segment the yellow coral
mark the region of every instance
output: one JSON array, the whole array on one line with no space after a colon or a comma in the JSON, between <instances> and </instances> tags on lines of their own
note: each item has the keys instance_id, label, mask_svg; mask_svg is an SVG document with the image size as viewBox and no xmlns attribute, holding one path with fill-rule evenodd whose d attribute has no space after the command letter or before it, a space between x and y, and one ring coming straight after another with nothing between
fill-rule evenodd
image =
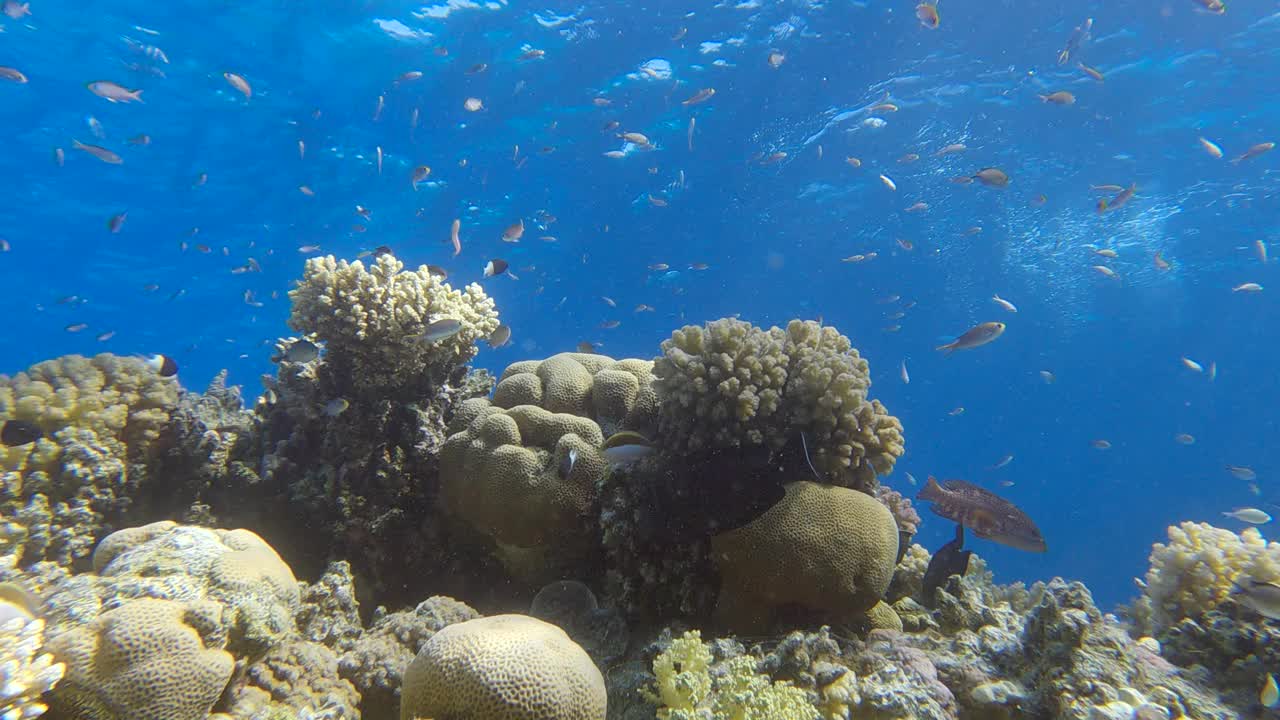
<instances>
[{"instance_id":1,"label":"yellow coral","mask_svg":"<svg viewBox=\"0 0 1280 720\"><path fill-rule=\"evenodd\" d=\"M65 667L62 663L55 663L52 655L40 652L44 642L44 620L32 616L29 609L22 604L11 602L0 594L0 718L26 720L41 716L47 708L40 698L52 689L64 675Z\"/></svg>"},{"instance_id":2,"label":"yellow coral","mask_svg":"<svg viewBox=\"0 0 1280 720\"><path fill-rule=\"evenodd\" d=\"M604 679L585 651L568 637L562 629L532 617L517 615L499 615L448 625L429 639L403 674L400 719L431 718L457 720L605 720L607 703Z\"/></svg>"},{"instance_id":3,"label":"yellow coral","mask_svg":"<svg viewBox=\"0 0 1280 720\"><path fill-rule=\"evenodd\" d=\"M406 271L403 264L391 254L382 254L366 269L361 261L348 263L329 256L308 259L300 285L290 292L292 311L288 324L300 332L312 334L326 344L326 362L340 367L357 386L386 390L407 385L409 380L429 370L438 374L473 358L477 351L475 343L491 334L499 325L494 303L475 282L458 291L423 266L414 271ZM462 327L454 336L430 344L420 338L429 324L447 319L460 321Z\"/></svg>"},{"instance_id":4,"label":"yellow coral","mask_svg":"<svg viewBox=\"0 0 1280 720\"><path fill-rule=\"evenodd\" d=\"M503 373L493 393L493 404L508 409L519 405L537 405L552 412L573 414L593 419L599 424L604 435L608 436L622 429L634 430L644 433L652 432L656 425L657 397L652 385L652 361L633 359L615 360L606 356L586 353L561 353L541 361L523 361L512 364Z\"/></svg>"},{"instance_id":5,"label":"yellow coral","mask_svg":"<svg viewBox=\"0 0 1280 720\"><path fill-rule=\"evenodd\" d=\"M1247 528L1239 534L1204 523L1185 522L1168 528L1169 543L1154 545L1149 560L1150 566L1145 578L1145 593L1151 602L1153 619L1160 628L1167 628L1183 618L1195 618L1215 608L1231 595L1234 583L1242 583L1246 578L1265 583L1280 581L1280 543L1266 541L1255 528Z\"/></svg>"},{"instance_id":6,"label":"yellow coral","mask_svg":"<svg viewBox=\"0 0 1280 720\"><path fill-rule=\"evenodd\" d=\"M526 548L541 545L580 526L579 518L589 510L596 497L596 484L605 471L601 430L591 419L563 413L553 413L533 405L521 405L506 410L489 405L484 399L465 400L453 427L462 419L467 424L448 438L440 450L441 502L445 508L502 543ZM577 457L571 464L567 457L572 450Z\"/></svg>"},{"instance_id":7,"label":"yellow coral","mask_svg":"<svg viewBox=\"0 0 1280 720\"><path fill-rule=\"evenodd\" d=\"M649 700L662 705L657 712L658 720L694 720L708 716L720 720L813 720L817 713L802 690L784 682L772 682L768 676L756 673L756 660L749 656L739 656L726 661L718 667L713 678L711 671L712 654L702 642L700 632L694 630L673 641L668 649L655 658L653 668L656 679L657 692L643 691Z\"/></svg>"},{"instance_id":8,"label":"yellow coral","mask_svg":"<svg viewBox=\"0 0 1280 720\"><path fill-rule=\"evenodd\" d=\"M787 484L784 498L753 522L712 538L713 556L721 572L722 585L715 613L722 622L746 632L762 630L774 609L790 603L826 611L849 623L862 618L880 602L893 576L899 538L896 523L888 510L871 496L851 489L804 481ZM876 610L876 626L892 624L886 615L894 611L886 605Z\"/></svg>"}]
</instances>

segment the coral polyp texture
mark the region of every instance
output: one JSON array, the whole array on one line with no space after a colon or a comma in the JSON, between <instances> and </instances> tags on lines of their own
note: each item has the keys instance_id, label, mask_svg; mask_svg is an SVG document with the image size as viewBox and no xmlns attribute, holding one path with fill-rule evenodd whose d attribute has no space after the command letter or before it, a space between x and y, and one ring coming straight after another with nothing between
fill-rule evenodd
<instances>
[{"instance_id":1,"label":"coral polyp texture","mask_svg":"<svg viewBox=\"0 0 1280 720\"><path fill-rule=\"evenodd\" d=\"M404 264L389 253L378 256L367 269L361 261L339 261L329 256L308 259L300 285L289 292L292 304L289 326L324 342L327 362L357 387L383 393L406 390L424 382L439 382L454 367L470 360L476 353L475 341L488 337L499 325L495 304L475 282L460 290L452 287L424 266L412 271L404 270ZM445 320L455 320L461 325L454 335L435 341L422 337L430 324Z\"/></svg>"},{"instance_id":2,"label":"coral polyp texture","mask_svg":"<svg viewBox=\"0 0 1280 720\"><path fill-rule=\"evenodd\" d=\"M654 363L655 386L660 401L659 426L664 448L681 453L754 445L776 450L805 447L815 470L828 482L870 491L877 485L877 475L889 473L904 450L901 424L883 405L867 396L870 385L868 364L838 331L811 321L792 320L785 330L775 327L765 330L743 321L726 318L700 326L685 326L662 343L662 355Z\"/></svg>"},{"instance_id":3,"label":"coral polyp texture","mask_svg":"<svg viewBox=\"0 0 1280 720\"><path fill-rule=\"evenodd\" d=\"M757 660L753 657L741 655L717 661L712 652L701 640L700 631L690 631L674 641L653 660L656 691L646 691L646 695L659 706L657 713L658 720L699 720L703 718L730 718L736 720L813 720L817 714L804 691L785 682L775 682L769 676L756 673Z\"/></svg>"},{"instance_id":4,"label":"coral polyp texture","mask_svg":"<svg viewBox=\"0 0 1280 720\"><path fill-rule=\"evenodd\" d=\"M584 524L580 522L596 500L596 484L604 474L603 438L599 426L590 419L565 413L554 413L534 405L522 405L503 410L480 398L463 402L451 426L454 430L440 450L441 503L447 510L498 541L519 547L540 546ZM569 461L571 451L576 459Z\"/></svg>"},{"instance_id":5,"label":"coral polyp texture","mask_svg":"<svg viewBox=\"0 0 1280 720\"><path fill-rule=\"evenodd\" d=\"M560 628L528 616L500 615L449 625L432 636L404 672L400 720L425 718L459 720L605 720L607 706L605 682L601 673L583 649L574 643Z\"/></svg>"},{"instance_id":6,"label":"coral polyp texture","mask_svg":"<svg viewBox=\"0 0 1280 720\"><path fill-rule=\"evenodd\" d=\"M142 359L101 354L92 358L70 355L39 363L11 377L0 375L0 419L25 421L38 427L44 435L32 443L13 446L0 445L0 516L14 519L26 532L20 562L25 564L48 559L66 565L89 554L95 542L114 527L142 500L140 489L149 481L148 466L159 452L160 440L179 397L177 381L162 377Z\"/></svg>"},{"instance_id":7,"label":"coral polyp texture","mask_svg":"<svg viewBox=\"0 0 1280 720\"><path fill-rule=\"evenodd\" d=\"M897 524L887 508L870 495L846 488L804 481L787 484L784 498L760 517L746 525L712 538L713 556L721 571L722 585L716 608L718 620L745 633L765 631L773 611L789 603L827 612L840 622L870 622L878 626L893 625L891 607L879 608L873 618L867 614L880 603L893 575L899 540Z\"/></svg>"},{"instance_id":8,"label":"coral polyp texture","mask_svg":"<svg viewBox=\"0 0 1280 720\"><path fill-rule=\"evenodd\" d=\"M43 651L46 621L33 615L24 603L7 599L6 586L0 586L0 720L29 720L43 715L47 708L42 697L56 686L65 673L65 665L54 661L52 654Z\"/></svg>"},{"instance_id":9,"label":"coral polyp texture","mask_svg":"<svg viewBox=\"0 0 1280 720\"><path fill-rule=\"evenodd\" d=\"M503 409L521 405L536 405L555 413L568 413L596 420L606 438L622 429L648 433L655 429L657 418L657 397L653 387L653 361L634 359L615 360L606 356L587 353L562 353L540 361L521 361L508 366L499 379L493 394L493 403Z\"/></svg>"}]
</instances>

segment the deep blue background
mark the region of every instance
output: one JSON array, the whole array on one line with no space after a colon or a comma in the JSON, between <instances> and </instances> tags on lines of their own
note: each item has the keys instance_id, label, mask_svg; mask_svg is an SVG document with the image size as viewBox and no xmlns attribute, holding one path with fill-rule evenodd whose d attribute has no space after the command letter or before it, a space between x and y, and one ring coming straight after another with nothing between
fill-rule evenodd
<instances>
[{"instance_id":1,"label":"deep blue background","mask_svg":"<svg viewBox=\"0 0 1280 720\"><path fill-rule=\"evenodd\" d=\"M938 31L920 28L909 3L777 3L758 8L702 3L521 3L427 13L422 6L396 3L240 3L225 7L121 1L70 5L33 0L30 18L0 18L0 63L28 74L26 86L1 81L0 234L13 248L1 256L0 372L68 352L169 353L181 363L183 383L199 389L221 367L256 394L273 338L288 334L286 293L310 243L344 258L385 243L409 264L438 263L458 282L478 280L487 258L506 257L520 278L485 281L515 337L512 346L480 354L479 364L494 369L594 341L612 356L651 356L674 327L733 314L763 325L819 316L850 336L873 366L874 392L906 425L909 451L888 483L910 493L904 474L970 479L1007 495L1039 521L1051 548L1043 557L976 542L1001 579L1084 578L1105 605L1125 599L1166 525L1186 518L1226 523L1220 512L1247 504L1271 510L1277 407L1275 267L1261 265L1250 246L1276 240L1278 152L1237 166L1204 154L1196 138L1206 134L1231 156L1280 134L1273 82L1280 68L1280 20L1275 2L1233 2L1225 16L1204 14L1193 0L1092 3L945 1ZM992 346L944 358L933 346L983 320L1006 320L1009 332ZM1102 84L1054 60L1071 30L1090 15L1096 24L1079 57L1107 74ZM601 156L621 143L600 128L611 118L652 138L658 149L615 160ZM1098 216L1089 184L1135 182L1140 193L1127 208ZM142 105L112 105L83 88L96 79L144 89ZM1005 190L949 182L992 164L1014 179ZM112 167L70 149L72 137L116 149L126 162ZM888 94L901 107L880 130L862 126L866 111ZM926 517L919 540L933 548L950 536L947 524ZM1261 497L1223 469L1227 462L1256 468ZM654 58L672 63L672 78L648 80L636 68ZM1064 88L1079 98L1070 108L1042 104L1036 94ZM529 228L519 246L500 243L500 230L521 217ZM452 259L447 239L451 219L462 217L464 252ZM131 48L125 37L163 48L171 63L159 64ZM223 80L226 70L244 75L255 90L247 102ZM1181 365L1182 355L1218 365L1216 382ZM712 101L691 108L679 103L704 86L718 90ZM431 165L430 184L411 189L411 167ZM1262 294L1232 294L1231 287L1250 280L1269 286ZM230 274L250 256L263 265L261 274ZM108 233L107 218L128 210L122 233ZM1011 316L989 300L995 292L1019 305ZM932 154L955 141L969 149L943 159ZM484 113L463 112L468 95L484 99ZM777 71L765 63L771 47L787 54ZM1152 267L1157 249L1174 265L1168 273ZM698 118L692 153L685 144L689 117ZM1114 282L1089 268L1101 262L1120 274ZM545 230L535 225L540 209L559 218ZM879 256L860 265L839 259L868 251ZM517 60L529 46L547 51L538 61ZM386 33L386 21L398 21L413 38ZM380 177L371 158L380 144L387 157ZM106 139L94 140L87 117L101 121ZM1090 250L1105 245L1120 254L1108 262ZM141 132L153 137L147 148L125 143ZM1016 458L1000 471L986 470L1008 452ZM398 85L395 78L413 69L425 77ZM788 156L767 166L754 159L782 151ZM66 167L53 163L54 147L66 148ZM903 211L918 200L931 205L924 214ZM902 321L885 317L914 301ZM645 268L670 263L669 278ZM246 289L266 306L244 304Z\"/></svg>"}]
</instances>

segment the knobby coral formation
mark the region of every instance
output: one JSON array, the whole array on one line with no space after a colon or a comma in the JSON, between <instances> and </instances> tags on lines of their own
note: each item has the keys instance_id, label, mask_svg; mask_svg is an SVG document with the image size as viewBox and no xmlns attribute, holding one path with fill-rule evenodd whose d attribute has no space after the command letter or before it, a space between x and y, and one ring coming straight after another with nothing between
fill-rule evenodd
<instances>
[{"instance_id":1,"label":"knobby coral formation","mask_svg":"<svg viewBox=\"0 0 1280 720\"><path fill-rule=\"evenodd\" d=\"M44 433L36 442L14 446L0 445L0 516L14 519L23 529L22 565L48 559L65 566L88 555L98 539L122 523L143 497L143 489L152 479L148 467L160 449L160 439L179 396L175 379L162 377L141 359L102 354L89 359L75 354L39 363L12 377L0 376L0 417L30 422Z\"/></svg>"},{"instance_id":2,"label":"knobby coral formation","mask_svg":"<svg viewBox=\"0 0 1280 720\"><path fill-rule=\"evenodd\" d=\"M685 326L661 344L663 354L654 364L655 386L660 400L659 427L663 447L676 453L694 453L721 448L757 445L776 451L802 445L815 470L828 482L869 491L875 487L877 475L889 473L904 450L901 424L883 405L867 396L870 385L868 364L838 331L811 321L792 320L785 330L776 327L764 330L741 320L726 318L701 326Z\"/></svg>"},{"instance_id":3,"label":"knobby coral formation","mask_svg":"<svg viewBox=\"0 0 1280 720\"><path fill-rule=\"evenodd\" d=\"M456 720L604 720L606 713L606 691L603 677L586 653L557 627L531 617L519 615L499 615L453 624L436 633L423 647L404 674L400 720L420 718L452 718Z\"/></svg>"},{"instance_id":4,"label":"knobby coral formation","mask_svg":"<svg viewBox=\"0 0 1280 720\"><path fill-rule=\"evenodd\" d=\"M492 401L496 406L509 409L519 405L536 405L554 413L565 413L593 419L605 437L625 429L647 434L653 433L657 419L657 396L652 383L653 361L633 359L616 360L606 356L587 353L562 353L540 361L525 361L514 363L503 372L494 391Z\"/></svg>"},{"instance_id":5,"label":"knobby coral formation","mask_svg":"<svg viewBox=\"0 0 1280 720\"><path fill-rule=\"evenodd\" d=\"M64 675L66 665L54 661L52 654L41 652L44 643L45 621L31 612L22 598L13 598L10 586L0 586L0 718L7 720L29 720L43 715L47 708L41 697L54 688Z\"/></svg>"}]
</instances>

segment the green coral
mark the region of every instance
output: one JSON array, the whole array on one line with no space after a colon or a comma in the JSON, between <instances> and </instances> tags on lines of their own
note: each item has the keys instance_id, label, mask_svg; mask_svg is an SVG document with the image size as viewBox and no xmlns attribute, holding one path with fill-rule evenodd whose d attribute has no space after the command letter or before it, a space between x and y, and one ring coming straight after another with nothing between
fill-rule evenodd
<instances>
[{"instance_id":1,"label":"green coral","mask_svg":"<svg viewBox=\"0 0 1280 720\"><path fill-rule=\"evenodd\" d=\"M653 388L652 361L633 359L616 360L602 355L586 353L562 353L540 361L532 360L513 363L502 374L493 395L493 403L503 409L521 405L537 405L554 413L567 413L591 418L597 422L606 437L623 429L649 433L656 427L657 397Z\"/></svg>"},{"instance_id":2,"label":"green coral","mask_svg":"<svg viewBox=\"0 0 1280 720\"><path fill-rule=\"evenodd\" d=\"M11 377L0 375L0 422L13 419L34 423L45 435L35 442L16 446L0 446L0 516L15 519L24 531L21 565L49 559L65 566L88 555L96 541L112 529L137 502L161 446L161 440L179 396L176 380L162 377L142 359L103 354L91 358L71 355L39 363Z\"/></svg>"},{"instance_id":3,"label":"green coral","mask_svg":"<svg viewBox=\"0 0 1280 720\"><path fill-rule=\"evenodd\" d=\"M601 448L604 436L593 420L565 413L554 413L529 404L503 410L479 398L464 401L451 427L455 429L440 450L441 501L446 510L502 543L525 548L543 545L582 525L580 520L596 502L597 485L606 467ZM576 461L568 462L569 451L576 451Z\"/></svg>"},{"instance_id":4,"label":"green coral","mask_svg":"<svg viewBox=\"0 0 1280 720\"><path fill-rule=\"evenodd\" d=\"M334 373L357 389L408 396L419 385L439 382L450 372L476 355L476 342L489 336L499 325L494 303L475 282L458 291L423 266L414 271L406 271L403 264L391 254L381 254L366 270L362 262L337 261L331 256L308 259L300 285L290 292L292 307L289 326L325 343L325 362ZM429 325L440 320L458 320L462 328L451 337L430 343L421 337Z\"/></svg>"},{"instance_id":5,"label":"green coral","mask_svg":"<svg viewBox=\"0 0 1280 720\"><path fill-rule=\"evenodd\" d=\"M848 339L833 328L810 321L792 320L785 330L775 327L765 330L739 320L726 318L700 326L685 326L662 344L663 355L654 362L655 387L659 398L659 431L665 448L686 454L710 449L755 445L777 450L803 442L815 469L832 483L870 491L875 487L877 474L888 474L904 450L901 424L879 401L868 399L869 368Z\"/></svg>"},{"instance_id":6,"label":"green coral","mask_svg":"<svg viewBox=\"0 0 1280 720\"><path fill-rule=\"evenodd\" d=\"M653 671L656 677L656 691L644 691L646 698L658 704L657 717L661 720L813 720L818 714L804 691L788 683L772 681L768 676L756 672L756 660L749 656L738 656L714 665L712 653L702 642L700 631L693 630L674 640L668 649L654 658Z\"/></svg>"}]
</instances>

